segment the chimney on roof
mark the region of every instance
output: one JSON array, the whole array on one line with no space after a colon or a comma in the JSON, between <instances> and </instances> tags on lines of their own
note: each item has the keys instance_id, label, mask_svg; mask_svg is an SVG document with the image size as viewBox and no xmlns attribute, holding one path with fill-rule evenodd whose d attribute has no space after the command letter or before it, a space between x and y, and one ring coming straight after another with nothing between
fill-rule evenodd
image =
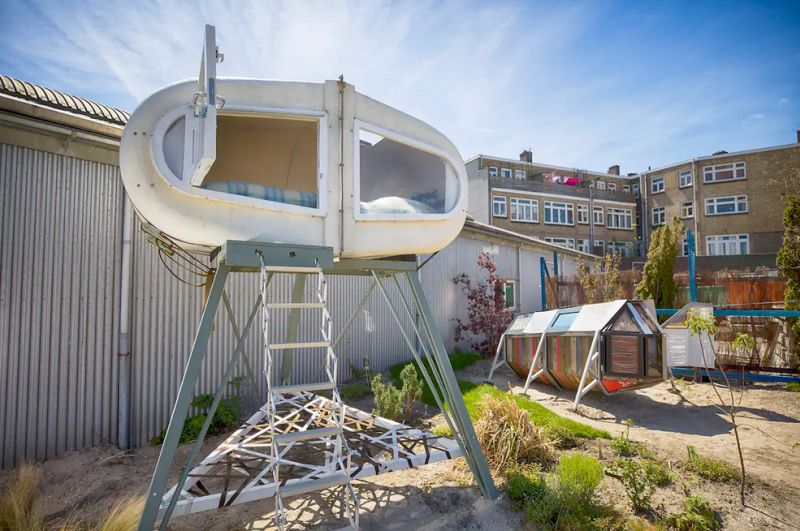
<instances>
[{"instance_id":1,"label":"chimney on roof","mask_svg":"<svg viewBox=\"0 0 800 531\"><path fill-rule=\"evenodd\" d=\"M800 145L800 130L799 128L796 132L797 139L797 143L799 143Z\"/></svg>"},{"instance_id":2,"label":"chimney on roof","mask_svg":"<svg viewBox=\"0 0 800 531\"><path fill-rule=\"evenodd\" d=\"M618 165L614 165L609 167L607 173L609 174L616 175L620 175L620 166Z\"/></svg>"},{"instance_id":3,"label":"chimney on roof","mask_svg":"<svg viewBox=\"0 0 800 531\"><path fill-rule=\"evenodd\" d=\"M532 151L529 149L527 149L521 152L519 156L520 161L525 162L531 163L533 162L532 157ZM800 134L800 131L797 133Z\"/></svg>"},{"instance_id":4,"label":"chimney on roof","mask_svg":"<svg viewBox=\"0 0 800 531\"><path fill-rule=\"evenodd\" d=\"M627 173L627 176L630 177L637 175L635 172L631 172Z\"/></svg>"}]
</instances>

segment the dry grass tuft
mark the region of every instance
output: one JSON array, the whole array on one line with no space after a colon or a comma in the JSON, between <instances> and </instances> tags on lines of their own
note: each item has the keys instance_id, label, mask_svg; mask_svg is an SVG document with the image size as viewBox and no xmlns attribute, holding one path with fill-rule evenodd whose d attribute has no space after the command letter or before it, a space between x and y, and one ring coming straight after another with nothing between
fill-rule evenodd
<instances>
[{"instance_id":1,"label":"dry grass tuft","mask_svg":"<svg viewBox=\"0 0 800 531\"><path fill-rule=\"evenodd\" d=\"M541 429L532 424L526 411L518 406L512 397L495 398L488 395L481 407L479 420L475 423L475 430L480 444L493 471L501 473L520 463L542 463L553 460L555 456L555 450L547 437Z\"/></svg>"},{"instance_id":2,"label":"dry grass tuft","mask_svg":"<svg viewBox=\"0 0 800 531\"><path fill-rule=\"evenodd\" d=\"M16 476L5 493L0 498L0 529L20 530L37 529L43 528L43 524L40 518L33 509L35 498L35 492L40 480L40 472L34 465L24 464L19 467Z\"/></svg>"},{"instance_id":3,"label":"dry grass tuft","mask_svg":"<svg viewBox=\"0 0 800 531\"><path fill-rule=\"evenodd\" d=\"M144 506L144 496L127 498L117 502L103 520L100 525L96 526L97 531L132 531L136 529L138 525Z\"/></svg>"}]
</instances>

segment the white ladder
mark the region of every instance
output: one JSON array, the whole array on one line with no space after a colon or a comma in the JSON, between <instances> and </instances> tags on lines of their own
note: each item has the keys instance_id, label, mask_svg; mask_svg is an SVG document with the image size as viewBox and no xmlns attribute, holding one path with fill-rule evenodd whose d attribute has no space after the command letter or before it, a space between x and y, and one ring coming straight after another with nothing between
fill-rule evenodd
<instances>
[{"instance_id":1,"label":"white ladder","mask_svg":"<svg viewBox=\"0 0 800 531\"><path fill-rule=\"evenodd\" d=\"M351 452L344 435L345 406L338 389L338 359L331 346L332 318L327 308L327 282L321 267L271 267L264 263L264 257L259 254L261 265L261 295L266 379L267 383L267 412L271 439L270 452L275 490L275 513L277 530L283 531L287 521L283 497L343 486L341 503L347 514L350 529L358 530L359 521L359 502L350 478ZM276 431L276 396L318 391L331 391L333 406L329 420L330 426L313 428L291 424L290 431L282 432ZM325 349L325 381L317 383L282 385L273 385L273 351L288 349ZM270 337L270 310L321 310L320 341L272 343ZM281 487L280 466L287 452L296 444L305 441L322 441L326 447L324 464L312 478ZM270 277L275 272L298 274L317 274L316 302L286 302L268 303L267 294Z\"/></svg>"}]
</instances>

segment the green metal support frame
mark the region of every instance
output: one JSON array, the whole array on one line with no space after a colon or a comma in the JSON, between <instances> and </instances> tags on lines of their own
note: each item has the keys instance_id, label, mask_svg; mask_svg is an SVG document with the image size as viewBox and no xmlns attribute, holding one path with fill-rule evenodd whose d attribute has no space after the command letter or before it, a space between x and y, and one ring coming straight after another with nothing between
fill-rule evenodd
<instances>
[{"instance_id":1,"label":"green metal support frame","mask_svg":"<svg viewBox=\"0 0 800 531\"><path fill-rule=\"evenodd\" d=\"M155 526L183 427L201 370L216 313L222 301L234 330L237 342L223 380L219 383L212 409L216 408L223 394L229 377L240 356L244 359L249 378L253 379L252 368L243 353L243 346L252 325L258 303L251 312L245 327L240 335L225 289L228 276L231 272L260 272L260 263L257 251L263 255L266 263L277 268L310 267L321 266L326 275L351 275L372 276L374 281L355 310L361 309L376 286L383 297L450 428L464 455L483 495L491 499L497 498L498 494L476 436L448 357L442 337L436 328L434 318L422 289L415 260L342 260L334 262L331 248L254 242L227 241L213 256L216 273L200 320L150 486L138 530L151 531ZM405 328L381 281L382 277L392 277L400 293L403 308L410 322L426 363ZM176 500L206 434L204 428L182 470L171 501ZM404 276L410 288L413 309L403 296L396 276ZM282 372L291 373L292 356L284 358ZM174 503L170 503L160 527L165 529ZM295 300L305 282L296 282L293 296ZM351 315L336 342L340 340L354 319ZM212 410L208 415L206 425L213 416ZM292 334L291 325L286 333Z\"/></svg>"}]
</instances>

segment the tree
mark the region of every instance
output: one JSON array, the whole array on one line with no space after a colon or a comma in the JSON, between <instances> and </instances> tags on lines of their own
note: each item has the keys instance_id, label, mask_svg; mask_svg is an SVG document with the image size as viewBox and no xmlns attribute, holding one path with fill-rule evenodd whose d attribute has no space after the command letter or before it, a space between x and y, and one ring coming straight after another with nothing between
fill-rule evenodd
<instances>
[{"instance_id":1,"label":"tree","mask_svg":"<svg viewBox=\"0 0 800 531\"><path fill-rule=\"evenodd\" d=\"M578 265L578 278L588 304L611 301L619 299L623 297L622 288L619 279L620 275L619 270L619 265L620 259L619 255L611 253L607 253L596 267L589 269L582 261Z\"/></svg>"},{"instance_id":2,"label":"tree","mask_svg":"<svg viewBox=\"0 0 800 531\"><path fill-rule=\"evenodd\" d=\"M785 228L782 246L776 257L776 264L787 281L785 293L785 308L790 309L800 309L800 271L800 195L790 195L787 199L787 203L783 215L783 223ZM800 320L795 320L793 327L796 336L800 337Z\"/></svg>"},{"instance_id":3,"label":"tree","mask_svg":"<svg viewBox=\"0 0 800 531\"><path fill-rule=\"evenodd\" d=\"M453 278L452 282L461 288L462 292L467 296L467 320L457 319L453 339L457 342L471 335L473 339L472 348L487 358L494 354L500 339L513 318L511 311L506 306L503 290L504 279L497 276L496 267L489 253L483 252L478 256L477 261L478 268L486 273L486 279L474 283L467 274L461 273Z\"/></svg>"},{"instance_id":4,"label":"tree","mask_svg":"<svg viewBox=\"0 0 800 531\"><path fill-rule=\"evenodd\" d=\"M658 308L669 308L673 306L677 287L673 277L674 271L674 264L680 250L680 239L685 230L682 224L678 218L673 218L672 222L659 228L652 233L645 266L643 272L643 277L636 287L636 296L643 299L652 298Z\"/></svg>"},{"instance_id":5,"label":"tree","mask_svg":"<svg viewBox=\"0 0 800 531\"><path fill-rule=\"evenodd\" d=\"M733 390L725 370L721 365L718 369L722 375L729 393L729 402L725 399L712 378L706 359L705 342L700 340L701 354L708 379L721 405L721 409L727 413L733 429L738 453L740 468L740 503L745 506L745 467L742 449L738 431L737 418L737 405L741 403L741 399L744 392L744 381L738 403L735 399ZM686 323L692 335L703 334L715 335L718 329L716 321L712 315L705 313L695 313L690 310L687 316ZM753 338L747 334L739 333L731 345L734 350L741 351L751 351L756 346ZM715 349L711 341L711 349L714 354Z\"/></svg>"}]
</instances>

